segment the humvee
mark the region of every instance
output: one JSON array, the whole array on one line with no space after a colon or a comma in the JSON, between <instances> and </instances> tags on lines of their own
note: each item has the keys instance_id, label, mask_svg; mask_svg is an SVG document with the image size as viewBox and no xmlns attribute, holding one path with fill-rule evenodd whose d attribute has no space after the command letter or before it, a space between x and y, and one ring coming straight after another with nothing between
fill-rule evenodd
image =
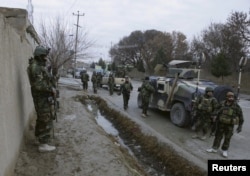
<instances>
[{"instance_id":1,"label":"humvee","mask_svg":"<svg viewBox=\"0 0 250 176\"><path fill-rule=\"evenodd\" d=\"M199 69L187 67L185 68L179 68L178 65L182 65L191 64L193 63L190 61L175 61L175 60L168 64L168 73L166 77L158 76L149 76L149 81L151 85L155 88L155 92L151 95L150 99L149 108L153 108L158 109L162 111L170 111L170 118L173 124L178 125L176 126L184 127L192 124L193 118L192 113L193 104L196 98L204 93L206 87L212 87L214 90L214 95L216 99L220 102L225 98L227 92L232 90L232 88L227 86L220 86L208 80L199 79ZM143 107L142 106L142 99L139 87L138 92L137 103L139 108Z\"/></svg>"}]
</instances>

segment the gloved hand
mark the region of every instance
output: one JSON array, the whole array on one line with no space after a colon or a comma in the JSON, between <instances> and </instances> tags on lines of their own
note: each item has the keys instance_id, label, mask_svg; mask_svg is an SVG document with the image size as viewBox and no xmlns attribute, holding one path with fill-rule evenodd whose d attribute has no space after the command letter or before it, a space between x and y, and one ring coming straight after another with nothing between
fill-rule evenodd
<instances>
[{"instance_id":1,"label":"gloved hand","mask_svg":"<svg viewBox=\"0 0 250 176\"><path fill-rule=\"evenodd\" d=\"M238 134L239 133L242 131L242 126L240 124L236 130Z\"/></svg>"}]
</instances>

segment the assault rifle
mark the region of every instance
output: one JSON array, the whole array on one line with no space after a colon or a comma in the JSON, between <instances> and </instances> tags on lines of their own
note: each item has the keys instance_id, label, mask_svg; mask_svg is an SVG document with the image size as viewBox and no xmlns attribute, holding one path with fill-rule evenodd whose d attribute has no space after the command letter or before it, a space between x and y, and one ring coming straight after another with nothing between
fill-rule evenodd
<instances>
[{"instance_id":1,"label":"assault rifle","mask_svg":"<svg viewBox=\"0 0 250 176\"><path fill-rule=\"evenodd\" d=\"M217 127L218 123L218 119L216 115L215 119L212 119L211 129L210 136L208 137L215 136L215 134Z\"/></svg>"}]
</instances>

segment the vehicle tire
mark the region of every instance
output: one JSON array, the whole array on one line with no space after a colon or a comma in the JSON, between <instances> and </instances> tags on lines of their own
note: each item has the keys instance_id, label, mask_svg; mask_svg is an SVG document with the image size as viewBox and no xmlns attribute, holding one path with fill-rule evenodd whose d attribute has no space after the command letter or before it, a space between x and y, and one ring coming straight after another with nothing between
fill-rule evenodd
<instances>
[{"instance_id":1,"label":"vehicle tire","mask_svg":"<svg viewBox=\"0 0 250 176\"><path fill-rule=\"evenodd\" d=\"M227 92L230 91L234 92L233 91L233 89L231 87L227 86L219 86L215 88L214 91L214 96L217 100L219 103L224 100L225 100Z\"/></svg>"},{"instance_id":2,"label":"vehicle tire","mask_svg":"<svg viewBox=\"0 0 250 176\"><path fill-rule=\"evenodd\" d=\"M137 97L137 102L138 108L142 108L142 98L140 92Z\"/></svg>"},{"instance_id":3,"label":"vehicle tire","mask_svg":"<svg viewBox=\"0 0 250 176\"><path fill-rule=\"evenodd\" d=\"M172 107L170 111L170 116L172 123L180 127L184 127L188 125L190 120L188 114L188 113L185 109L184 105L181 103L175 103Z\"/></svg>"}]
</instances>

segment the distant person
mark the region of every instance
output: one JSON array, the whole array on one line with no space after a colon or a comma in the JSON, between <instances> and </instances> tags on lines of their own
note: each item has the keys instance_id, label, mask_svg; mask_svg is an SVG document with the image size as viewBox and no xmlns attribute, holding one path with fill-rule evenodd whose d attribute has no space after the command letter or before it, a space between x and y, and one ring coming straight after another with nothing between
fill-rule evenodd
<instances>
[{"instance_id":1,"label":"distant person","mask_svg":"<svg viewBox=\"0 0 250 176\"><path fill-rule=\"evenodd\" d=\"M92 75L91 80L93 87L94 94L95 93L97 93L97 87L98 81L96 72L94 71Z\"/></svg>"},{"instance_id":2,"label":"distant person","mask_svg":"<svg viewBox=\"0 0 250 176\"><path fill-rule=\"evenodd\" d=\"M101 88L102 77L102 73L101 72L97 72L97 88Z\"/></svg>"},{"instance_id":3,"label":"distant person","mask_svg":"<svg viewBox=\"0 0 250 176\"><path fill-rule=\"evenodd\" d=\"M109 76L108 81L109 91L110 95L113 95L115 80L115 79L112 73L110 73Z\"/></svg>"},{"instance_id":4,"label":"distant person","mask_svg":"<svg viewBox=\"0 0 250 176\"><path fill-rule=\"evenodd\" d=\"M199 138L203 140L204 140L207 138L207 134L210 129L211 131L212 122L216 121L215 120L216 114L215 110L218 105L218 103L216 99L213 95L214 90L210 87L206 87L205 92L205 94L197 99L194 106L195 106L194 110L196 111L196 117L197 119L195 123L195 134L191 137L194 138ZM202 136L199 136L199 133L202 132Z\"/></svg>"},{"instance_id":5,"label":"distant person","mask_svg":"<svg viewBox=\"0 0 250 176\"><path fill-rule=\"evenodd\" d=\"M55 84L51 78L51 76L46 67L47 56L50 51L42 46L37 46L34 51L34 59L30 60L29 67L28 65L27 71L31 87L31 92L33 99L34 104L37 115L35 130L35 135L38 139L39 143L40 143L38 149L41 152L45 152L52 151L56 149L56 147L49 144L51 137L51 133L53 125L53 121L55 118L53 115L53 97L56 97L56 90L53 84Z\"/></svg>"},{"instance_id":6,"label":"distant person","mask_svg":"<svg viewBox=\"0 0 250 176\"><path fill-rule=\"evenodd\" d=\"M142 117L144 117L144 118L148 116L147 112L149 104L149 102L151 94L155 91L154 87L149 83L149 77L145 77L145 79L142 84L140 88L140 90L142 98Z\"/></svg>"},{"instance_id":7,"label":"distant person","mask_svg":"<svg viewBox=\"0 0 250 176\"><path fill-rule=\"evenodd\" d=\"M125 81L121 86L120 90L123 96L123 101L124 109L125 111L128 107L128 103L130 98L130 94L133 89L133 87L130 81L129 82L129 77L127 76L125 76Z\"/></svg>"},{"instance_id":8,"label":"distant person","mask_svg":"<svg viewBox=\"0 0 250 176\"><path fill-rule=\"evenodd\" d=\"M244 121L242 110L235 99L234 93L230 91L226 93L226 100L222 102L221 103L218 108L217 121L217 127L213 144L212 148L208 149L207 148L207 152L212 153L216 153L220 146L222 138L224 137L224 141L221 148L222 150L222 156L224 157L228 157L228 151L230 144L231 137L233 136L234 130L234 126L238 124L238 126L236 130L239 134L242 130L242 126Z\"/></svg>"},{"instance_id":9,"label":"distant person","mask_svg":"<svg viewBox=\"0 0 250 176\"><path fill-rule=\"evenodd\" d=\"M83 86L83 90L87 91L88 87L89 76L87 72L82 72L81 77L82 84Z\"/></svg>"}]
</instances>

